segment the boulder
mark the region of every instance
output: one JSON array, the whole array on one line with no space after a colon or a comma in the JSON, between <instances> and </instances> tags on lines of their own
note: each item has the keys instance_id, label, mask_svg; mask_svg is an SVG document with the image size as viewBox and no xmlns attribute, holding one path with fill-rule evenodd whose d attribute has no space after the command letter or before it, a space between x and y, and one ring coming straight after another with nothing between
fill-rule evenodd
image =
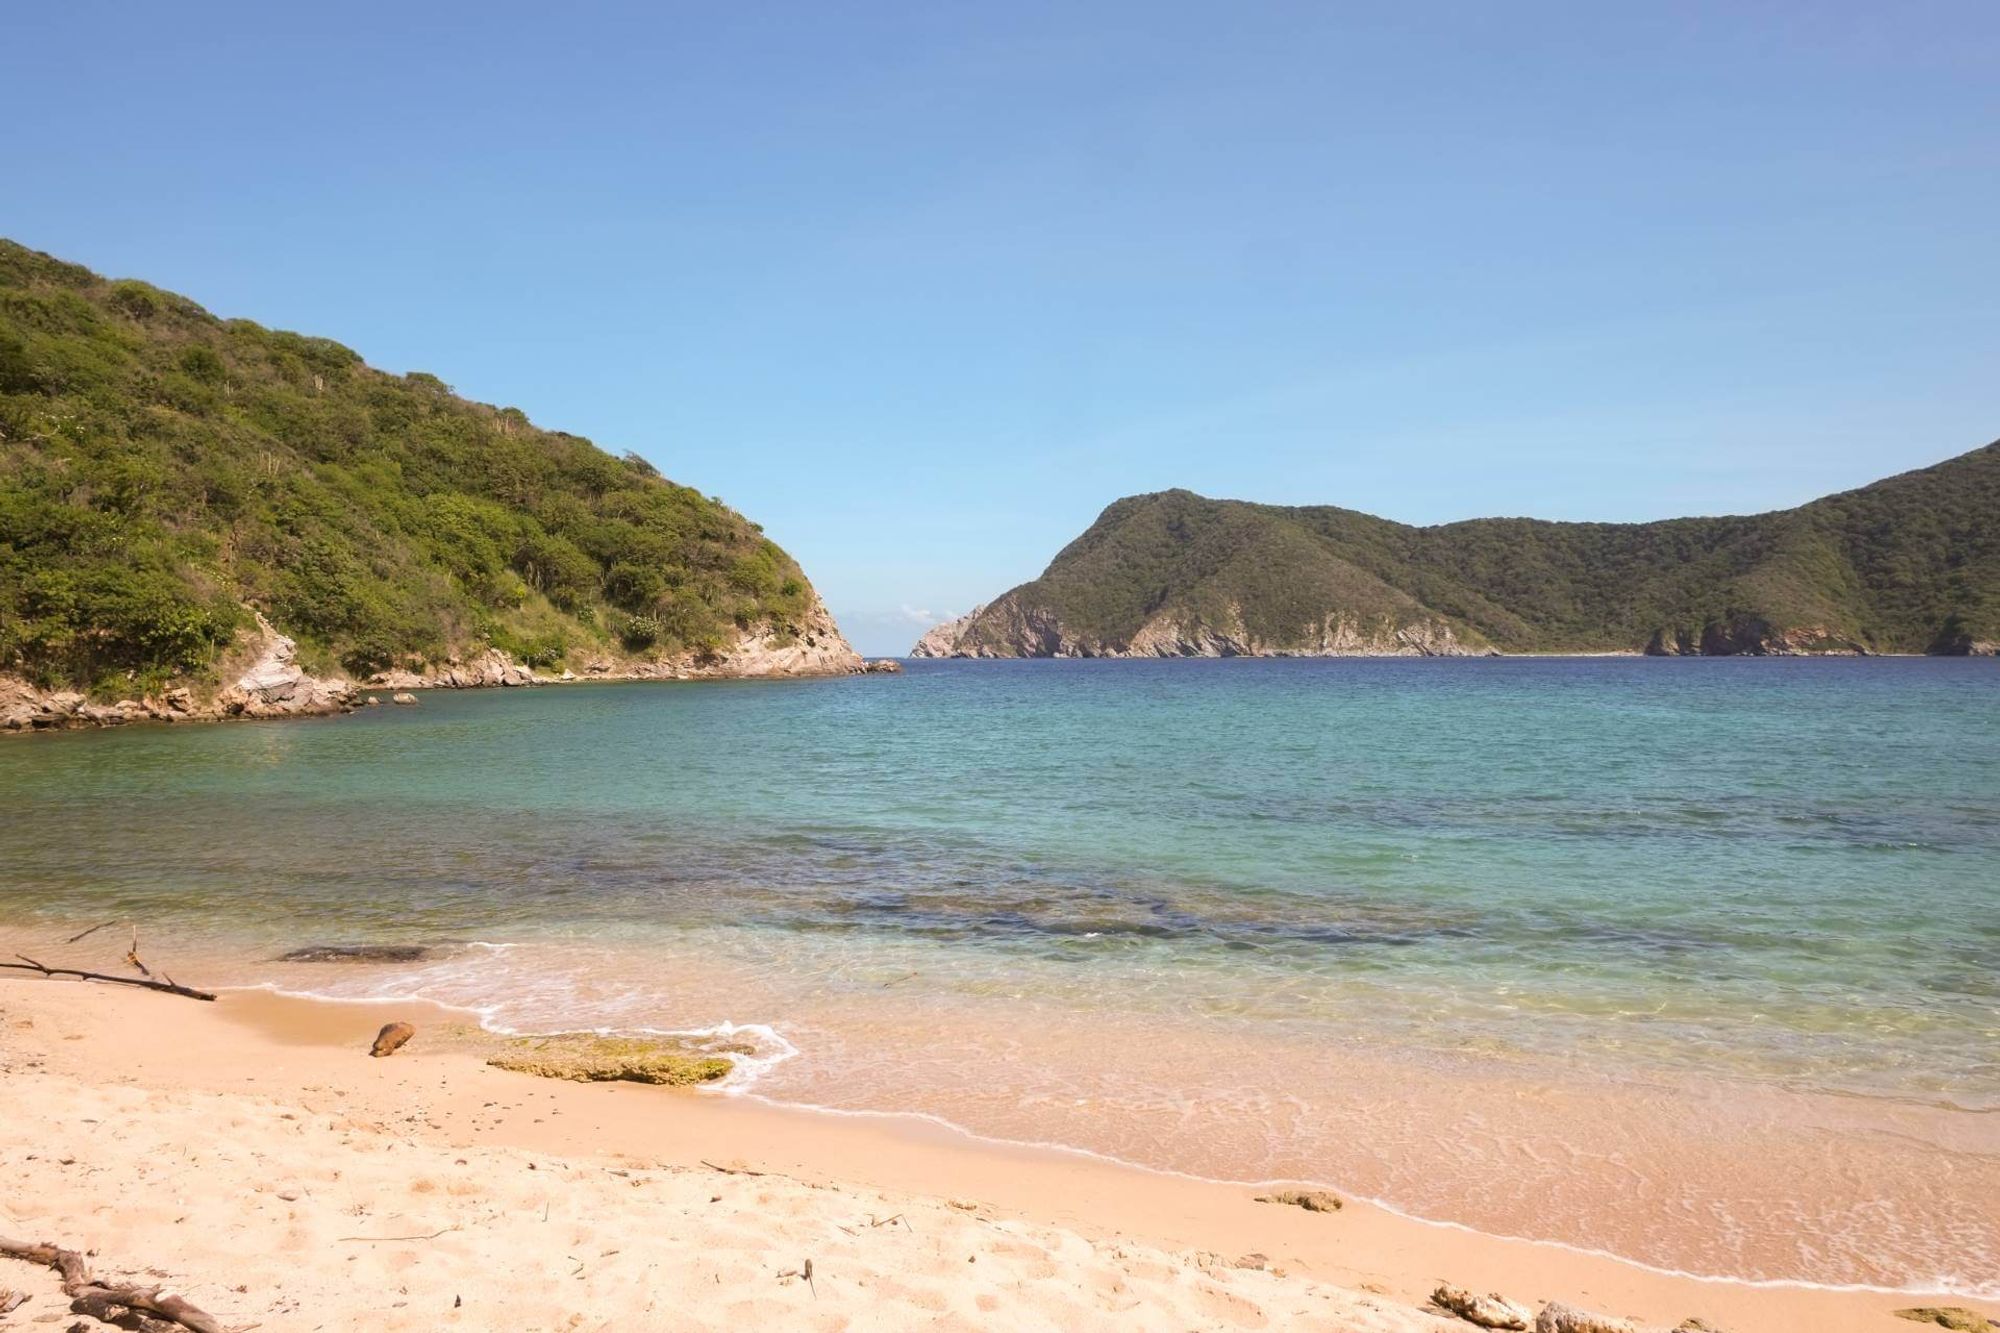
<instances>
[{"instance_id":1,"label":"boulder","mask_svg":"<svg viewBox=\"0 0 2000 1333\"><path fill-rule=\"evenodd\" d=\"M1495 1293L1477 1295L1467 1290L1440 1284L1432 1293L1431 1300L1437 1307L1479 1327L1500 1330L1529 1330L1534 1321L1534 1312Z\"/></svg>"},{"instance_id":2,"label":"boulder","mask_svg":"<svg viewBox=\"0 0 2000 1333\"><path fill-rule=\"evenodd\" d=\"M1637 1333L1634 1325L1627 1321L1585 1311L1561 1303L1551 1302L1540 1313L1533 1326L1534 1333Z\"/></svg>"},{"instance_id":3,"label":"boulder","mask_svg":"<svg viewBox=\"0 0 2000 1333\"><path fill-rule=\"evenodd\" d=\"M219 699L223 711L232 716L277 717L329 713L348 707L355 688L349 681L315 678L296 663L296 643L290 638L277 632L259 611L255 619L263 646L254 662Z\"/></svg>"},{"instance_id":4,"label":"boulder","mask_svg":"<svg viewBox=\"0 0 2000 1333\"><path fill-rule=\"evenodd\" d=\"M376 1036L370 1051L370 1056L379 1058L389 1056L409 1041L415 1034L415 1027L407 1022L398 1021L385 1024Z\"/></svg>"},{"instance_id":5,"label":"boulder","mask_svg":"<svg viewBox=\"0 0 2000 1333\"><path fill-rule=\"evenodd\" d=\"M901 662L892 659L876 659L866 663L863 669L867 674L900 674L903 669Z\"/></svg>"},{"instance_id":6,"label":"boulder","mask_svg":"<svg viewBox=\"0 0 2000 1333\"><path fill-rule=\"evenodd\" d=\"M419 701L416 695L408 692L398 692L392 695L391 702L396 705L407 706L416 706Z\"/></svg>"}]
</instances>

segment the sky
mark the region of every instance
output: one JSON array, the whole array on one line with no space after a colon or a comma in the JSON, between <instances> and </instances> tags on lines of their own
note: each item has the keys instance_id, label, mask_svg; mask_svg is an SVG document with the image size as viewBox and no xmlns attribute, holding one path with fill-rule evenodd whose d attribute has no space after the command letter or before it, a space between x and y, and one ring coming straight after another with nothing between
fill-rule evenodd
<instances>
[{"instance_id":1,"label":"sky","mask_svg":"<svg viewBox=\"0 0 2000 1333\"><path fill-rule=\"evenodd\" d=\"M434 372L461 392L647 459L755 519L797 557L863 652L902 652L926 626L1034 576L1114 498L1172 487L1267 502L1337 504L1419 524L1496 514L1617 521L1783 507L1966 451L2000 435L2000 6L1974 3L1086 3L446 3L315 6L68 0L9 13L0 82L7 137L0 234L112 275L142 277L226 315L339 339L385 370Z\"/></svg>"}]
</instances>

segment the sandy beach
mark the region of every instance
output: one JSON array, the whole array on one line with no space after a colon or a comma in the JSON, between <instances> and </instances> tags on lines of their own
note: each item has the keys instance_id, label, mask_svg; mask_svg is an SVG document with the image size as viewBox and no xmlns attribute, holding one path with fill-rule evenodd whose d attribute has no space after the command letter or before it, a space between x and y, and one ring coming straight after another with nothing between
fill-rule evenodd
<instances>
[{"instance_id":1,"label":"sandy beach","mask_svg":"<svg viewBox=\"0 0 2000 1333\"><path fill-rule=\"evenodd\" d=\"M12 978L0 985L0 1069L7 1087L0 1150L10 1187L0 1202L0 1234L92 1251L97 1271L167 1282L232 1328L1234 1328L1317 1327L1394 1332L1472 1327L1424 1307L1440 1280L1530 1305L1556 1300L1665 1330L1693 1317L1736 1333L1911 1329L1892 1314L1911 1297L1697 1281L1652 1273L1612 1259L1422 1224L1355 1202L1333 1214L1256 1202L1257 1190L1154 1173L1077 1155L992 1144L911 1118L829 1116L703 1092L544 1080L487 1067L482 1036L456 1012L417 1005L326 1004L239 990L212 1004L100 985ZM0 1285L29 1293L15 1324L66 1309L53 1272L6 1260ZM390 1018L414 1022L418 1036L390 1059L368 1058L368 1040Z\"/></svg>"}]
</instances>

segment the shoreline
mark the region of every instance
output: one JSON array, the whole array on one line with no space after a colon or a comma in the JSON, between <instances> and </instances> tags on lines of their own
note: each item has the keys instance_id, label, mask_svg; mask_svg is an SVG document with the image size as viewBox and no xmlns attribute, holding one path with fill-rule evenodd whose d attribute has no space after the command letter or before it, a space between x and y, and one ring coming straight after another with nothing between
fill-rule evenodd
<instances>
[{"instance_id":1,"label":"shoreline","mask_svg":"<svg viewBox=\"0 0 2000 1333\"><path fill-rule=\"evenodd\" d=\"M158 697L126 698L98 705L80 691L38 688L14 676L0 676L0 736L102 730L152 723L170 725L335 717L396 702L375 696L434 691L501 690L568 685L750 681L814 681L899 673L909 661L934 662L1401 661L1786 660L1950 660L1982 657L1986 654L1912 653L1656 654L1633 650L1559 652L1494 652L1474 654L1262 653L1219 655L1118 654L1021 656L905 654L901 656L855 657L854 664L774 670L653 663L551 677L507 661L504 669L475 678L454 679L452 670L432 675L400 674L364 682L303 677L312 683L305 703L231 700L228 705L185 702L191 692L184 687L171 688Z\"/></svg>"},{"instance_id":2,"label":"shoreline","mask_svg":"<svg viewBox=\"0 0 2000 1333\"><path fill-rule=\"evenodd\" d=\"M1251 1186L1205 1181L1071 1150L1006 1144L905 1114L804 1109L758 1096L679 1093L629 1085L552 1083L486 1069L460 1012L424 1004L305 1000L261 990L229 991L213 1006L113 987L9 977L0 990L10 1066L30 1051L34 1069L9 1068L10 1081L74 1078L82 1088L131 1085L164 1093L305 1100L322 1108L330 1089L352 1115L407 1118L415 1096L425 1107L412 1141L596 1159L654 1155L699 1172L701 1157L890 1193L892 1208L970 1197L987 1216L1024 1226L1069 1229L1101 1248L1139 1242L1168 1251L1270 1255L1283 1279L1252 1269L1274 1311L1290 1300L1346 1300L1383 1329L1467 1328L1420 1311L1437 1281L1527 1300L1558 1300L1667 1328L1693 1315L1737 1333L1909 1328L1890 1312L1920 1300L1914 1295L1671 1275L1555 1243L1511 1240L1408 1217L1357 1199L1333 1215L1254 1203ZM59 1242L100 1247L109 1261L162 1265L190 1283L194 1277L164 1260L158 1234L110 1242L74 1222L41 1227ZM389 1061L367 1060L366 1039L391 1016L417 1022L418 1038ZM531 1100L541 1116L501 1116L494 1099ZM196 1149L212 1130L192 1122L181 1128ZM9 1142L0 1153L18 1172L22 1146ZM49 1082L36 1107L49 1099L71 1095ZM1300 1286L1329 1285L1334 1297Z\"/></svg>"},{"instance_id":3,"label":"shoreline","mask_svg":"<svg viewBox=\"0 0 2000 1333\"><path fill-rule=\"evenodd\" d=\"M1238 1190L1298 1188L1329 1191L1403 1222L1486 1240L1520 1244L1618 1264L1653 1276L1732 1288L1871 1295L1917 1300L2000 1301L1994 1289L1916 1282L1894 1285L1862 1281L1830 1282L1798 1277L1758 1277L1699 1271L1649 1261L1611 1249L1545 1236L1525 1235L1428 1215L1331 1178L1301 1176L1229 1177L1159 1165L1072 1143L984 1132L934 1111L827 1105L759 1092L759 1081L802 1051L768 1025L726 1023L719 1028L675 1030L652 1028L580 1028L599 1035L644 1035L666 1039L730 1037L737 1032L755 1032L783 1048L774 1056L732 1053L730 1058L748 1072L703 1089L703 1095L753 1103L780 1112L914 1127L923 1133L941 1132L973 1146L1083 1160L1164 1179ZM435 1010L453 1024L475 1027L495 1040L558 1035L565 1030L524 1029L493 1023L491 1014L469 1006L425 997L351 997L291 988L277 981L221 985L220 993L263 996L306 1005L350 1006L386 1012L399 1006ZM1967 1112L1971 1108L1913 1099L1909 1104L1928 1111ZM1752 1083L1736 1089L1740 1096L1766 1090Z\"/></svg>"}]
</instances>

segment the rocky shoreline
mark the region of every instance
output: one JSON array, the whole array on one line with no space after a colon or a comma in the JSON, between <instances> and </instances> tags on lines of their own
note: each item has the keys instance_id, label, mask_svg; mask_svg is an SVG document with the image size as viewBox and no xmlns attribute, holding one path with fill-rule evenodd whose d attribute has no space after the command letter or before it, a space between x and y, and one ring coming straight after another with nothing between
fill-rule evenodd
<instances>
[{"instance_id":1,"label":"rocky shoreline","mask_svg":"<svg viewBox=\"0 0 2000 1333\"><path fill-rule=\"evenodd\" d=\"M815 603L804 624L787 633L770 626L746 635L731 647L714 654L685 654L648 660L619 660L603 654L584 660L581 671L541 674L494 648L467 660L455 656L417 670L406 668L377 673L360 682L310 674L297 661L297 644L257 612L256 629L234 658L247 662L229 684L208 694L183 683L146 696L95 704L80 690L42 689L21 678L0 675L0 734L116 726L142 722L206 722L334 715L384 701L368 691L394 692L395 703L416 703L408 691L422 689L512 688L585 682L745 679L802 679L900 671L900 665L889 661L867 662L849 645L823 604Z\"/></svg>"},{"instance_id":2,"label":"rocky shoreline","mask_svg":"<svg viewBox=\"0 0 2000 1333\"><path fill-rule=\"evenodd\" d=\"M1466 638L1448 621L1428 617L1402 622L1386 616L1368 624L1347 616L1329 616L1279 645L1263 641L1246 631L1240 610L1232 606L1216 625L1197 617L1156 616L1123 643L1072 631L1048 608L1024 604L1013 592L927 631L910 650L911 657L932 659L1252 657L1266 658L1577 656L1799 657L1905 655L2000 656L2000 644L1964 636L1924 654L1881 654L1825 625L1778 626L1758 617L1741 617L1696 629L1663 627L1655 631L1643 646L1550 653L1503 653L1475 635Z\"/></svg>"}]
</instances>

